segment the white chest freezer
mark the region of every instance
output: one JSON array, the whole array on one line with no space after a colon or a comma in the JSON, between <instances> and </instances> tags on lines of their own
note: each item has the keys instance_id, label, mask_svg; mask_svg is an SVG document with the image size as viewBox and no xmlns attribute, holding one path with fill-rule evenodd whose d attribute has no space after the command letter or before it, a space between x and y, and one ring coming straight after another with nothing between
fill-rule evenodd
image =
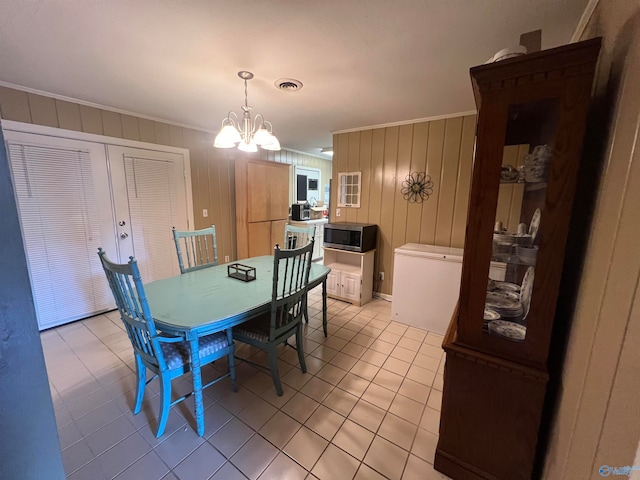
<instances>
[{"instance_id":1,"label":"white chest freezer","mask_svg":"<svg viewBox=\"0 0 640 480\"><path fill-rule=\"evenodd\" d=\"M459 248L410 243L395 249L392 302L392 320L440 334L444 334L448 326L459 295L461 277L463 249ZM490 277L496 280L504 280L505 270L504 264L491 263Z\"/></svg>"}]
</instances>

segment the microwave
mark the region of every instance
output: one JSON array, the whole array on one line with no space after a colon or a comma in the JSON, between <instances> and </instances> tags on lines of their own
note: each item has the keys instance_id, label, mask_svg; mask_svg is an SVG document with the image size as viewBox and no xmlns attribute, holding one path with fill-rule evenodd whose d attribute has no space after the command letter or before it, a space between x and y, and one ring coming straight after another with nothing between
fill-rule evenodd
<instances>
[{"instance_id":1,"label":"microwave","mask_svg":"<svg viewBox=\"0 0 640 480\"><path fill-rule=\"evenodd\" d=\"M323 246L327 247L357 252L366 252L376 248L377 236L377 225L373 224L351 223L329 223L324 226Z\"/></svg>"}]
</instances>

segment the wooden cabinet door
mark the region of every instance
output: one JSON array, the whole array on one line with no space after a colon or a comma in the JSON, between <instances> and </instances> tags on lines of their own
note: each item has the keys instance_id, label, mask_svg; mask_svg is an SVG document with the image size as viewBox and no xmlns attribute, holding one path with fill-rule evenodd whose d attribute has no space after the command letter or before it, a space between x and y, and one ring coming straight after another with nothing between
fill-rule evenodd
<instances>
[{"instance_id":1,"label":"wooden cabinet door","mask_svg":"<svg viewBox=\"0 0 640 480\"><path fill-rule=\"evenodd\" d=\"M248 162L247 176L248 218L249 222L286 219L288 215L289 201L289 165Z\"/></svg>"},{"instance_id":2,"label":"wooden cabinet door","mask_svg":"<svg viewBox=\"0 0 640 480\"><path fill-rule=\"evenodd\" d=\"M341 275L341 296L349 300L356 302L360 302L360 288L361 284L360 280L361 276L342 272Z\"/></svg>"},{"instance_id":3,"label":"wooden cabinet door","mask_svg":"<svg viewBox=\"0 0 640 480\"><path fill-rule=\"evenodd\" d=\"M248 222L258 222L271 220L269 202L270 204L270 193L271 187L269 184L269 175L271 166L260 163L249 162L247 166L247 181L245 194L248 200L247 209L248 207Z\"/></svg>"},{"instance_id":4,"label":"wooden cabinet door","mask_svg":"<svg viewBox=\"0 0 640 480\"><path fill-rule=\"evenodd\" d=\"M266 255L272 255L273 253L271 242L271 222L267 221L263 222L254 222L248 224L248 256L251 257Z\"/></svg>"},{"instance_id":5,"label":"wooden cabinet door","mask_svg":"<svg viewBox=\"0 0 640 480\"><path fill-rule=\"evenodd\" d=\"M281 163L269 167L268 176L269 201L268 210L269 220L288 219L290 203L289 194L289 179L290 167L283 167ZM282 239L284 235L284 226L283 228L282 235L278 238Z\"/></svg>"}]
</instances>

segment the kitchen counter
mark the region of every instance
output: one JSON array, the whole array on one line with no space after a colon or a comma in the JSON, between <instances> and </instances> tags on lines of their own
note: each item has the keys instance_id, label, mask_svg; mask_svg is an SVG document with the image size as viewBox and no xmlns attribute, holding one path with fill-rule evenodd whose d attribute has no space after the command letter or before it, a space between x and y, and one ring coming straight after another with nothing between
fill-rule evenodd
<instances>
[{"instance_id":1,"label":"kitchen counter","mask_svg":"<svg viewBox=\"0 0 640 480\"><path fill-rule=\"evenodd\" d=\"M295 226L304 226L311 225L324 224L328 223L328 219L326 218L307 220L296 221L289 218L289 219L288 223Z\"/></svg>"}]
</instances>

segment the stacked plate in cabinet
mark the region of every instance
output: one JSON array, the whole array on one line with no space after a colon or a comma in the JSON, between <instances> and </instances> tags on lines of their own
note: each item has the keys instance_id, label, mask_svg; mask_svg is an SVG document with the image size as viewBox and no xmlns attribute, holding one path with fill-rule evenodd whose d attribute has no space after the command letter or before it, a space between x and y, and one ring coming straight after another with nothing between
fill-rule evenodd
<instances>
[{"instance_id":1,"label":"stacked plate in cabinet","mask_svg":"<svg viewBox=\"0 0 640 480\"><path fill-rule=\"evenodd\" d=\"M515 253L514 250L519 246L527 246L531 244L532 240L532 236L528 233L520 234L500 233L496 231L493 236L492 256L494 260L501 261L509 261L510 257Z\"/></svg>"},{"instance_id":2,"label":"stacked plate in cabinet","mask_svg":"<svg viewBox=\"0 0 640 480\"><path fill-rule=\"evenodd\" d=\"M484 311L483 326L483 330L484 332L488 332L488 326L490 322L499 320L500 318L500 314L493 310L489 308L485 307Z\"/></svg>"},{"instance_id":3,"label":"stacked plate in cabinet","mask_svg":"<svg viewBox=\"0 0 640 480\"><path fill-rule=\"evenodd\" d=\"M488 289L486 296L483 330L491 334L497 335L515 341L523 341L526 334L526 328L521 324L524 317L524 308L521 301L520 286L513 283L489 280Z\"/></svg>"},{"instance_id":4,"label":"stacked plate in cabinet","mask_svg":"<svg viewBox=\"0 0 640 480\"><path fill-rule=\"evenodd\" d=\"M523 342L526 337L526 327L517 323L508 321L498 320L489 323L488 329L490 334L502 337L515 342Z\"/></svg>"}]
</instances>

